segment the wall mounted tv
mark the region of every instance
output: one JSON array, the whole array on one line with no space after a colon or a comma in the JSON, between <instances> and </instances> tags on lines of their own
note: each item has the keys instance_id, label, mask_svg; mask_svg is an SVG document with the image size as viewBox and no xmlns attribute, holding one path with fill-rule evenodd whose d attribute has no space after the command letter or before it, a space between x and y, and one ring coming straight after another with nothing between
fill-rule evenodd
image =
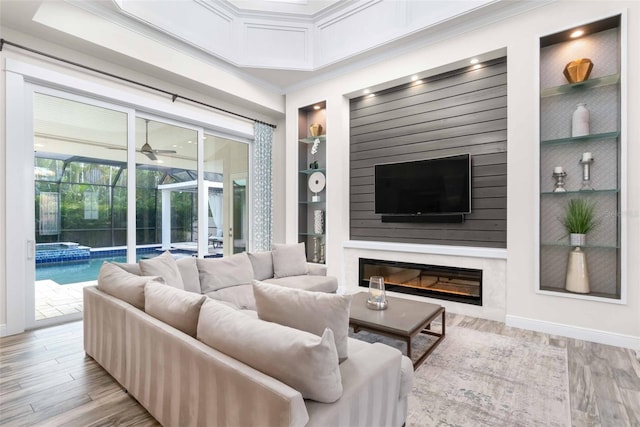
<instances>
[{"instance_id":1,"label":"wall mounted tv","mask_svg":"<svg viewBox=\"0 0 640 427\"><path fill-rule=\"evenodd\" d=\"M466 154L428 159L407 162L380 164L375 165L375 214L392 215L415 217L409 221L421 221L420 217L430 217L436 221L438 216L453 216L450 221L445 220L441 222L461 222L464 218L464 214L471 213L471 156ZM385 218L389 222L393 222L394 218Z\"/></svg>"}]
</instances>

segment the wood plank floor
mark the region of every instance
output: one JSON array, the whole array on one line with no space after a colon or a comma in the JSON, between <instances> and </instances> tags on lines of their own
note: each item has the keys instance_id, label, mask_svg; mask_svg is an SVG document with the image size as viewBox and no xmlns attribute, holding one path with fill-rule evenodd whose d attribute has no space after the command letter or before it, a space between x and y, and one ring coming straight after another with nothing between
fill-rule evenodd
<instances>
[{"instance_id":1,"label":"wood plank floor","mask_svg":"<svg viewBox=\"0 0 640 427\"><path fill-rule=\"evenodd\" d=\"M83 353L82 322L73 322L0 339L0 426L158 426L157 422L95 362ZM634 352L630 350L508 327L501 323L447 313L447 324L510 336L515 336L567 349L568 355L571 405L573 426L595 426L612 427L627 426L640 427L640 364Z\"/></svg>"}]
</instances>

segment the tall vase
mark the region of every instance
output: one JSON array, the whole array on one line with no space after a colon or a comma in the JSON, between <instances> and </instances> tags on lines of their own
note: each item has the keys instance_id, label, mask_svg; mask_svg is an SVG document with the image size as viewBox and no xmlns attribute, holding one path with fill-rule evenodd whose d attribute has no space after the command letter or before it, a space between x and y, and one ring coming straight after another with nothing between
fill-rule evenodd
<instances>
[{"instance_id":1,"label":"tall vase","mask_svg":"<svg viewBox=\"0 0 640 427\"><path fill-rule=\"evenodd\" d=\"M565 288L567 291L577 293L586 294L590 292L589 276L587 266L586 254L582 251L580 246L584 246L586 242L585 235L583 234L571 234L571 244L575 246L573 250L569 252L566 277Z\"/></svg>"},{"instance_id":2,"label":"tall vase","mask_svg":"<svg viewBox=\"0 0 640 427\"><path fill-rule=\"evenodd\" d=\"M584 103L579 103L572 115L572 131L571 136L574 137L589 135L590 131L589 124L590 119L590 115L589 111Z\"/></svg>"}]
</instances>

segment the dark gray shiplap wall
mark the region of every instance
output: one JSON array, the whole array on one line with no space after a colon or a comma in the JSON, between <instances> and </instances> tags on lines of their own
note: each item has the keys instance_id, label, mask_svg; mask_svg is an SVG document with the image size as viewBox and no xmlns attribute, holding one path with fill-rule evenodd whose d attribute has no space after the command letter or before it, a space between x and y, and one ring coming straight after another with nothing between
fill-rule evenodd
<instances>
[{"instance_id":1,"label":"dark gray shiplap wall","mask_svg":"<svg viewBox=\"0 0 640 427\"><path fill-rule=\"evenodd\" d=\"M506 57L479 65L477 69L467 68L432 77L422 84L412 84L387 90L376 95L352 99L350 109L350 239L359 240L506 248L507 130L507 76ZM467 215L463 224L405 223L382 223L380 215L374 214L374 165L378 163L398 162L453 155L470 152L472 159L472 213Z\"/></svg>"}]
</instances>

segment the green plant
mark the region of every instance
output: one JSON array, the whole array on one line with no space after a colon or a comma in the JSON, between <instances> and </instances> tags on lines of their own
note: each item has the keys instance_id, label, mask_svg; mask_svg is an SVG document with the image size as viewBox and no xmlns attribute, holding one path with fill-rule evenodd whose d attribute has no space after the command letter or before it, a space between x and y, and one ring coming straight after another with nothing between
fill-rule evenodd
<instances>
[{"instance_id":1,"label":"green plant","mask_svg":"<svg viewBox=\"0 0 640 427\"><path fill-rule=\"evenodd\" d=\"M560 219L568 234L586 234L592 230L599 222L595 217L595 203L589 201L585 199L571 199L565 208L564 216Z\"/></svg>"}]
</instances>

